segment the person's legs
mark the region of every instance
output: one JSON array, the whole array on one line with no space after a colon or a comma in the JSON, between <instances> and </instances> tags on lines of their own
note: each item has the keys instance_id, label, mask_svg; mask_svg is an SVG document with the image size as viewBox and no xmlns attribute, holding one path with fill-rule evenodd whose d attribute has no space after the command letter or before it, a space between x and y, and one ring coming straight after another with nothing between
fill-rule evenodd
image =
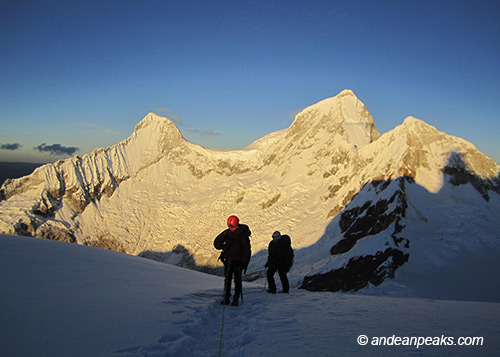
<instances>
[{"instance_id":1,"label":"person's legs","mask_svg":"<svg viewBox=\"0 0 500 357\"><path fill-rule=\"evenodd\" d=\"M282 292L287 293L289 292L289 282L287 276L288 269L286 268L279 268L278 271L279 276L282 284L282 288L283 288Z\"/></svg>"},{"instance_id":2,"label":"person's legs","mask_svg":"<svg viewBox=\"0 0 500 357\"><path fill-rule=\"evenodd\" d=\"M221 303L225 304L229 304L230 302L231 293L232 275L231 267L229 263L229 262L225 264L224 265L224 271L225 275L224 286L224 299Z\"/></svg>"},{"instance_id":3,"label":"person's legs","mask_svg":"<svg viewBox=\"0 0 500 357\"><path fill-rule=\"evenodd\" d=\"M274 267L269 267L267 271L268 290L268 292L272 293L276 293L276 286L274 278L274 275L276 271L276 268Z\"/></svg>"},{"instance_id":4,"label":"person's legs","mask_svg":"<svg viewBox=\"0 0 500 357\"><path fill-rule=\"evenodd\" d=\"M232 304L236 306L238 305L238 302L242 292L242 270L240 266L236 264L233 268L234 279L235 285L235 293L233 298L233 302Z\"/></svg>"}]
</instances>

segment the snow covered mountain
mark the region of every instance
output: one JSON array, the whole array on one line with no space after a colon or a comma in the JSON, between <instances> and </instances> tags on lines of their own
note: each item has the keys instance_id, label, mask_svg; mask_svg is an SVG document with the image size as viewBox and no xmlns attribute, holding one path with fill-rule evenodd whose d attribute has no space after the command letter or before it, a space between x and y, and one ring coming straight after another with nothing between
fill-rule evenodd
<instances>
[{"instance_id":1,"label":"snow covered mountain","mask_svg":"<svg viewBox=\"0 0 500 357\"><path fill-rule=\"evenodd\" d=\"M0 191L0 232L76 242L148 257L201 270L210 270L217 265L218 252L212 247L213 238L224 229L226 217L234 213L251 228L253 254L248 279L261 277L267 245L274 229L291 235L296 254L296 262L291 274L294 285L313 290L371 290L397 281L403 292L416 287L408 282L425 280L436 272L485 255L497 257L500 251L500 186L498 165L465 140L448 135L416 118L408 117L403 124L380 136L369 113L352 91L346 90L335 97L324 100L301 111L290 127L263 137L245 149L225 152L206 149L186 141L171 121L150 113L136 127L130 138L112 147L38 168L29 176L5 182ZM400 280L405 274L422 278Z\"/></svg>"}]
</instances>

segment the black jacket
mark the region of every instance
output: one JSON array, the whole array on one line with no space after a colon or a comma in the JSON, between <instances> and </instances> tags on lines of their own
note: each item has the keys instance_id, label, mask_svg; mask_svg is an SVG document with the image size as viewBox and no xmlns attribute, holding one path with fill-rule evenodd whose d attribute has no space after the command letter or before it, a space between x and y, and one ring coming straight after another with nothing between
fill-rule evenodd
<instances>
[{"instance_id":1,"label":"black jacket","mask_svg":"<svg viewBox=\"0 0 500 357\"><path fill-rule=\"evenodd\" d=\"M274 266L278 268L289 268L293 265L293 261L294 255L293 250L291 246L291 241L289 235L282 235L279 239L275 240L274 239L269 243L268 250L268 260L266 264L267 267L271 267Z\"/></svg>"},{"instance_id":2,"label":"black jacket","mask_svg":"<svg viewBox=\"0 0 500 357\"><path fill-rule=\"evenodd\" d=\"M237 228L233 231L226 229L215 238L214 243L214 248L224 250L221 259L225 262L231 261L230 262L239 264L243 267L247 267L251 256L251 249L250 238L251 232L248 226L240 223Z\"/></svg>"}]
</instances>

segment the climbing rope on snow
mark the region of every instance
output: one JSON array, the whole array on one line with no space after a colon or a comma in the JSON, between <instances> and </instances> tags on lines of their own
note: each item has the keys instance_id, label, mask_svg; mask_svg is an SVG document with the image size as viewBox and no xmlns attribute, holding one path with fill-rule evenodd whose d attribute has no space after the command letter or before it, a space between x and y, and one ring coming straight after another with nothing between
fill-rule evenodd
<instances>
[{"instance_id":1,"label":"climbing rope on snow","mask_svg":"<svg viewBox=\"0 0 500 357\"><path fill-rule=\"evenodd\" d=\"M224 279L223 300L223 307L222 318L221 329L219 345L219 357L222 355L222 347L224 328L225 312L226 306L228 301L226 301L226 286L228 279L228 274L230 271L230 266L231 262L229 260L228 265L228 267L224 266L224 275L225 279Z\"/></svg>"},{"instance_id":2,"label":"climbing rope on snow","mask_svg":"<svg viewBox=\"0 0 500 357\"><path fill-rule=\"evenodd\" d=\"M223 305L222 320L221 329L219 345L219 352L218 356L220 357L222 354L222 348L223 336L224 328L225 312L226 304Z\"/></svg>"}]
</instances>

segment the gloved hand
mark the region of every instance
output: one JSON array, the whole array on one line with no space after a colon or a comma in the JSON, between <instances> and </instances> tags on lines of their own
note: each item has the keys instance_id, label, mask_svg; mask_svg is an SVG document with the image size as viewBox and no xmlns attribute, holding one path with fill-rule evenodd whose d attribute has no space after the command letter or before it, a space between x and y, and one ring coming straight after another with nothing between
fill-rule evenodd
<instances>
[{"instance_id":1,"label":"gloved hand","mask_svg":"<svg viewBox=\"0 0 500 357\"><path fill-rule=\"evenodd\" d=\"M268 268L269 267L269 263L267 262L266 261L265 268Z\"/></svg>"}]
</instances>

